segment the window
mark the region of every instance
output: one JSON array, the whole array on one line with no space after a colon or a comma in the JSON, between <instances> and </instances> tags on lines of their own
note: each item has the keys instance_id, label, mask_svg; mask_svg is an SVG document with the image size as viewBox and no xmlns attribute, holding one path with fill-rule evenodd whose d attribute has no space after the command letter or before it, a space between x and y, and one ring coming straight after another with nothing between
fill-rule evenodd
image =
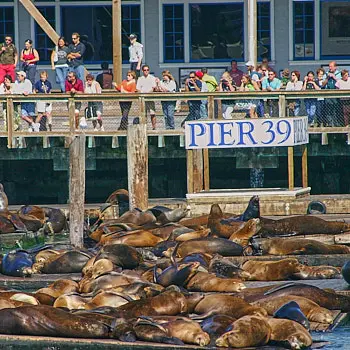
<instances>
[{"instance_id":1,"label":"window","mask_svg":"<svg viewBox=\"0 0 350 350\"><path fill-rule=\"evenodd\" d=\"M265 58L271 59L271 42L270 38L271 34L270 23L270 2L257 2L257 37L258 41L257 45L258 55L258 59L261 60Z\"/></svg>"},{"instance_id":2,"label":"window","mask_svg":"<svg viewBox=\"0 0 350 350\"><path fill-rule=\"evenodd\" d=\"M1 40L4 40L5 35L10 35L14 38L14 12L13 7L1 7L0 10L0 36Z\"/></svg>"},{"instance_id":3,"label":"window","mask_svg":"<svg viewBox=\"0 0 350 350\"><path fill-rule=\"evenodd\" d=\"M238 3L202 4L190 4L190 40L191 44L190 57L191 61L227 61L230 57L242 62L244 59L244 9L243 2Z\"/></svg>"},{"instance_id":4,"label":"window","mask_svg":"<svg viewBox=\"0 0 350 350\"><path fill-rule=\"evenodd\" d=\"M314 5L313 1L294 1L293 5L294 39L294 59L297 60L314 59L315 55L315 49L314 45L315 41L314 16Z\"/></svg>"},{"instance_id":5,"label":"window","mask_svg":"<svg viewBox=\"0 0 350 350\"><path fill-rule=\"evenodd\" d=\"M129 54L128 49L130 45L130 42L127 36L132 33L136 34L138 37L138 41L140 41L141 33L141 16L140 12L141 10L139 5L122 5L122 57L123 63L129 63Z\"/></svg>"},{"instance_id":6,"label":"window","mask_svg":"<svg viewBox=\"0 0 350 350\"><path fill-rule=\"evenodd\" d=\"M46 62L50 62L51 52L52 54L52 48L58 43L53 43L51 40L37 23L38 22L34 21L35 25L35 48L37 49L41 63ZM40 12L46 19L53 28L55 28L56 21L55 20L55 7L51 6L49 7L37 7Z\"/></svg>"},{"instance_id":7,"label":"window","mask_svg":"<svg viewBox=\"0 0 350 350\"><path fill-rule=\"evenodd\" d=\"M183 4L170 4L168 5L163 5L163 19L164 57L164 62L184 62L184 8Z\"/></svg>"}]
</instances>

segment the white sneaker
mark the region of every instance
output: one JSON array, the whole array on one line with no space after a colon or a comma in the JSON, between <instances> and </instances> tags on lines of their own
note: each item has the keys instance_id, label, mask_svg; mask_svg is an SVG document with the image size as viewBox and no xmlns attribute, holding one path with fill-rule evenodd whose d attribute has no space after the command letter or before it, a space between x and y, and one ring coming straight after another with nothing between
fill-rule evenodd
<instances>
[{"instance_id":1,"label":"white sneaker","mask_svg":"<svg viewBox=\"0 0 350 350\"><path fill-rule=\"evenodd\" d=\"M95 129L94 127L94 131L98 131L98 130L97 126Z\"/></svg>"},{"instance_id":2,"label":"white sneaker","mask_svg":"<svg viewBox=\"0 0 350 350\"><path fill-rule=\"evenodd\" d=\"M40 130L40 123L33 123L32 125L34 133L35 132L39 132Z\"/></svg>"},{"instance_id":3,"label":"white sneaker","mask_svg":"<svg viewBox=\"0 0 350 350\"><path fill-rule=\"evenodd\" d=\"M28 132L33 132L33 126L31 125L30 127L29 125Z\"/></svg>"},{"instance_id":4,"label":"white sneaker","mask_svg":"<svg viewBox=\"0 0 350 350\"><path fill-rule=\"evenodd\" d=\"M100 131L105 131L104 126L101 126L100 129Z\"/></svg>"}]
</instances>

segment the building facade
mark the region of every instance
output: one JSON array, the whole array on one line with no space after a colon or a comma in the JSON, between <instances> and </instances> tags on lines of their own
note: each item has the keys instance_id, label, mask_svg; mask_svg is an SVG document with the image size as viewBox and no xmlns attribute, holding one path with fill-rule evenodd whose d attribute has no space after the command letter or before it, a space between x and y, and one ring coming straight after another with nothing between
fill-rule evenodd
<instances>
[{"instance_id":1,"label":"building facade","mask_svg":"<svg viewBox=\"0 0 350 350\"><path fill-rule=\"evenodd\" d=\"M153 72L158 75L164 69L169 69L178 79L182 68L190 69L206 66L219 69L227 67L231 59L236 59L242 67L247 59L248 47L247 18L248 14L247 1L237 0L130 0L124 0L122 4L122 13L123 71L128 69L128 33L136 33L144 46L145 58L144 62L150 65ZM258 8L258 58L267 57L276 71L288 67L305 73L327 63L331 60L336 60L340 66L347 66L350 56L348 49L350 40L350 2L335 0L259 0L257 4ZM86 65L89 70L98 70L102 61L112 62L112 8L111 1L93 1L48 0L33 2L58 33L70 41L72 32L79 32L88 49L85 56ZM54 45L23 7L18 0L0 1L0 38L7 34L12 34L19 49L23 48L25 39L31 38L40 55L39 69L50 69L49 61L51 52Z\"/></svg>"}]
</instances>

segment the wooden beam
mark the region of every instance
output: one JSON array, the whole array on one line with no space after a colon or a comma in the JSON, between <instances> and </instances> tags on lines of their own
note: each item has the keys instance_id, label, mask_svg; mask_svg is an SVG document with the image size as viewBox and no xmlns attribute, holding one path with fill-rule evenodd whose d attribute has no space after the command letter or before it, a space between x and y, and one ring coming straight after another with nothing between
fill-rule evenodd
<instances>
[{"instance_id":1,"label":"wooden beam","mask_svg":"<svg viewBox=\"0 0 350 350\"><path fill-rule=\"evenodd\" d=\"M113 31L112 35L113 39L113 72L114 80L119 84L122 80L122 48L121 31L122 33L121 24L121 0L112 0L112 25Z\"/></svg>"},{"instance_id":2,"label":"wooden beam","mask_svg":"<svg viewBox=\"0 0 350 350\"><path fill-rule=\"evenodd\" d=\"M84 219L85 186L85 150L86 136L83 134L74 137L69 148L70 175L69 182L69 195L70 213L69 218L70 240L72 245L79 248L83 247Z\"/></svg>"},{"instance_id":3,"label":"wooden beam","mask_svg":"<svg viewBox=\"0 0 350 350\"><path fill-rule=\"evenodd\" d=\"M294 151L293 147L288 147L288 186L289 190L293 190L294 188Z\"/></svg>"},{"instance_id":4,"label":"wooden beam","mask_svg":"<svg viewBox=\"0 0 350 350\"><path fill-rule=\"evenodd\" d=\"M204 189L205 191L209 191L210 187L210 179L209 154L209 149L205 148L207 149L203 149L203 161L204 185Z\"/></svg>"},{"instance_id":5,"label":"wooden beam","mask_svg":"<svg viewBox=\"0 0 350 350\"><path fill-rule=\"evenodd\" d=\"M197 193L202 191L204 187L204 178L203 174L204 172L203 151L202 149L195 149L197 150L193 150L193 189L194 193Z\"/></svg>"},{"instance_id":6,"label":"wooden beam","mask_svg":"<svg viewBox=\"0 0 350 350\"><path fill-rule=\"evenodd\" d=\"M20 0L20 2L25 8L28 12L52 41L56 46L58 41L59 35L55 30L49 23L36 7L32 1L30 0Z\"/></svg>"},{"instance_id":7,"label":"wooden beam","mask_svg":"<svg viewBox=\"0 0 350 350\"><path fill-rule=\"evenodd\" d=\"M127 153L128 175L129 205L131 209L138 208L144 210L148 209L148 149L147 126L146 124L137 124L135 125L129 125L127 132Z\"/></svg>"},{"instance_id":8,"label":"wooden beam","mask_svg":"<svg viewBox=\"0 0 350 350\"><path fill-rule=\"evenodd\" d=\"M11 98L7 98L6 103L6 120L8 136L8 144L7 146L10 150L13 146L13 126L14 108L13 101Z\"/></svg>"},{"instance_id":9,"label":"wooden beam","mask_svg":"<svg viewBox=\"0 0 350 350\"><path fill-rule=\"evenodd\" d=\"M188 150L186 151L187 169L187 193L194 193L193 176L193 150Z\"/></svg>"},{"instance_id":10,"label":"wooden beam","mask_svg":"<svg viewBox=\"0 0 350 350\"><path fill-rule=\"evenodd\" d=\"M303 188L308 187L308 167L307 150L307 145L303 145L302 148L302 186L305 187Z\"/></svg>"}]
</instances>

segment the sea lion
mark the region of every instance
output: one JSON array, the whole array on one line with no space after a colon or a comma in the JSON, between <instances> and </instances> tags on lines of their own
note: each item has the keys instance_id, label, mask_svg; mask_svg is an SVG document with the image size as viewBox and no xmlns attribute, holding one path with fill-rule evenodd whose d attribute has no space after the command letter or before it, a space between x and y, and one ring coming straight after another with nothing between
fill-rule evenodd
<instances>
[{"instance_id":1,"label":"sea lion","mask_svg":"<svg viewBox=\"0 0 350 350\"><path fill-rule=\"evenodd\" d=\"M342 268L341 272L344 279L349 285L350 283L350 261L349 261L345 263Z\"/></svg>"},{"instance_id":2,"label":"sea lion","mask_svg":"<svg viewBox=\"0 0 350 350\"><path fill-rule=\"evenodd\" d=\"M0 182L0 211L7 211L8 209L8 198L4 190L4 188L2 184Z\"/></svg>"},{"instance_id":3,"label":"sea lion","mask_svg":"<svg viewBox=\"0 0 350 350\"><path fill-rule=\"evenodd\" d=\"M177 251L179 257L184 257L190 254L195 253L206 253L211 255L218 254L225 256L241 256L243 253L243 247L236 243L226 240L228 239L207 237L205 238L195 239L183 242L179 245L178 252ZM169 256L171 252L165 252L164 255Z\"/></svg>"},{"instance_id":4,"label":"sea lion","mask_svg":"<svg viewBox=\"0 0 350 350\"><path fill-rule=\"evenodd\" d=\"M164 240L163 239L154 235L150 232L145 230L137 230L135 231L125 232L121 233L117 233L109 236L104 239L104 236L101 237L100 243L104 245L125 244L134 247L153 247L160 242Z\"/></svg>"},{"instance_id":5,"label":"sea lion","mask_svg":"<svg viewBox=\"0 0 350 350\"><path fill-rule=\"evenodd\" d=\"M189 205L185 208L177 208L172 210L172 209L162 206L156 206L148 210L153 213L153 214L156 218L159 223L163 225L172 222L177 222L179 221L186 216L190 209Z\"/></svg>"},{"instance_id":6,"label":"sea lion","mask_svg":"<svg viewBox=\"0 0 350 350\"><path fill-rule=\"evenodd\" d=\"M310 329L310 323L309 321L302 311L299 305L299 304L294 301L289 301L274 312L273 317L277 318L278 319L288 319L297 322L307 329Z\"/></svg>"},{"instance_id":7,"label":"sea lion","mask_svg":"<svg viewBox=\"0 0 350 350\"><path fill-rule=\"evenodd\" d=\"M261 261L249 260L243 263L242 269L250 274L249 280L264 281L276 281L289 279L295 273L299 272L299 263L297 259L292 258L288 258L277 261Z\"/></svg>"},{"instance_id":8,"label":"sea lion","mask_svg":"<svg viewBox=\"0 0 350 350\"><path fill-rule=\"evenodd\" d=\"M223 347L243 348L244 347L255 347L262 346L267 344L270 338L271 332L271 328L267 320L267 318L255 316L245 316L232 323L232 330L226 333L225 333L216 340L216 346Z\"/></svg>"},{"instance_id":9,"label":"sea lion","mask_svg":"<svg viewBox=\"0 0 350 350\"><path fill-rule=\"evenodd\" d=\"M174 248L177 244L179 242L173 241L167 241L169 240L160 242L153 247L152 248L151 250L153 254L157 257L162 257L165 252L170 248Z\"/></svg>"},{"instance_id":10,"label":"sea lion","mask_svg":"<svg viewBox=\"0 0 350 350\"><path fill-rule=\"evenodd\" d=\"M194 254L190 254L181 259L179 263L182 264L184 264L194 262L198 262L202 268L208 270L210 262L211 262L211 255L207 254L199 253L192 253Z\"/></svg>"},{"instance_id":11,"label":"sea lion","mask_svg":"<svg viewBox=\"0 0 350 350\"><path fill-rule=\"evenodd\" d=\"M85 307L84 308L89 310L90 309L95 309L95 308L103 306L118 307L127 303L133 300L135 300L129 296L125 294L112 291L101 291L83 306Z\"/></svg>"},{"instance_id":12,"label":"sea lion","mask_svg":"<svg viewBox=\"0 0 350 350\"><path fill-rule=\"evenodd\" d=\"M190 291L211 292L238 292L246 288L244 284L239 279L222 278L216 277L214 274L198 271L187 283L186 289Z\"/></svg>"},{"instance_id":13,"label":"sea lion","mask_svg":"<svg viewBox=\"0 0 350 350\"><path fill-rule=\"evenodd\" d=\"M193 239L197 239L207 237L210 233L210 229L206 228L205 228L198 230L181 234L176 237L175 240L175 241L180 242L187 241ZM173 232L176 231L175 229Z\"/></svg>"},{"instance_id":14,"label":"sea lion","mask_svg":"<svg viewBox=\"0 0 350 350\"><path fill-rule=\"evenodd\" d=\"M260 218L260 200L258 195L255 195L250 198L250 199L247 207L243 214L238 218L243 221L248 221L255 218Z\"/></svg>"},{"instance_id":15,"label":"sea lion","mask_svg":"<svg viewBox=\"0 0 350 350\"><path fill-rule=\"evenodd\" d=\"M341 269L337 267L329 266L308 266L299 264L299 271L295 273L290 277L293 279L304 279L308 280L317 279L332 279L341 278Z\"/></svg>"},{"instance_id":16,"label":"sea lion","mask_svg":"<svg viewBox=\"0 0 350 350\"><path fill-rule=\"evenodd\" d=\"M53 307L58 308L64 308L70 310L72 310L85 309L85 305L93 298L90 296L83 296L77 293L68 293L70 294L66 294L62 295L56 299L53 305Z\"/></svg>"},{"instance_id":17,"label":"sea lion","mask_svg":"<svg viewBox=\"0 0 350 350\"><path fill-rule=\"evenodd\" d=\"M13 251L8 253L3 256L1 264L1 273L5 275L20 277L31 276L33 272L32 270L33 260L32 256L27 252L23 250Z\"/></svg>"},{"instance_id":18,"label":"sea lion","mask_svg":"<svg viewBox=\"0 0 350 350\"><path fill-rule=\"evenodd\" d=\"M67 337L78 338L108 338L110 333L110 328L102 323L85 318L82 316L72 314L62 310L45 305L39 305L37 306L24 306L13 309L6 309L0 310L0 334L34 335L45 336Z\"/></svg>"},{"instance_id":19,"label":"sea lion","mask_svg":"<svg viewBox=\"0 0 350 350\"><path fill-rule=\"evenodd\" d=\"M25 225L26 229L26 230L34 232L39 231L43 226L43 222L34 216L30 215L25 215L20 213L18 214L17 214L20 221Z\"/></svg>"},{"instance_id":20,"label":"sea lion","mask_svg":"<svg viewBox=\"0 0 350 350\"><path fill-rule=\"evenodd\" d=\"M23 206L18 210L18 214L27 215L32 216L39 220L43 225L45 221L45 212L43 208L39 206L31 205L25 205L27 206Z\"/></svg>"},{"instance_id":21,"label":"sea lion","mask_svg":"<svg viewBox=\"0 0 350 350\"><path fill-rule=\"evenodd\" d=\"M229 260L219 255L215 255L210 261L208 272L214 273L217 275L230 278L236 278L244 280L246 280L250 278L250 273L247 272L238 266L234 264Z\"/></svg>"},{"instance_id":22,"label":"sea lion","mask_svg":"<svg viewBox=\"0 0 350 350\"><path fill-rule=\"evenodd\" d=\"M290 348L293 350L303 349L312 345L312 338L309 332L302 326L298 323L291 320L285 319L281 319L269 318L267 321L271 328L270 341L273 344L277 344L282 343L283 346L287 341Z\"/></svg>"},{"instance_id":23,"label":"sea lion","mask_svg":"<svg viewBox=\"0 0 350 350\"><path fill-rule=\"evenodd\" d=\"M103 247L97 255L95 261L96 262L101 259L107 259L111 261L114 265L122 267L124 269L132 269L137 268L142 261L142 257L140 253L133 247L123 244L110 244Z\"/></svg>"},{"instance_id":24,"label":"sea lion","mask_svg":"<svg viewBox=\"0 0 350 350\"><path fill-rule=\"evenodd\" d=\"M277 220L270 219L263 217L260 218L261 220L262 227L260 231L260 237L268 237L282 235L297 235L320 234L335 234L342 233L346 231L350 230L350 224L344 222L334 221L327 221L315 216L303 215L298 216L293 216Z\"/></svg>"},{"instance_id":25,"label":"sea lion","mask_svg":"<svg viewBox=\"0 0 350 350\"><path fill-rule=\"evenodd\" d=\"M297 255L324 254L350 254L350 247L344 246L346 245L327 244L314 240L302 238L292 238L288 239L278 238L271 238L264 240L258 244L259 248L262 252L262 254L277 255Z\"/></svg>"},{"instance_id":26,"label":"sea lion","mask_svg":"<svg viewBox=\"0 0 350 350\"><path fill-rule=\"evenodd\" d=\"M59 233L68 228L67 219L64 213L61 209L48 207L43 207L43 209L45 213L46 218L46 222L44 225L44 233L48 234L52 234Z\"/></svg>"},{"instance_id":27,"label":"sea lion","mask_svg":"<svg viewBox=\"0 0 350 350\"><path fill-rule=\"evenodd\" d=\"M247 246L249 244L249 240L260 231L261 227L260 220L259 218L253 218L246 222L242 227L232 234L229 238L229 240L239 244L243 246Z\"/></svg>"},{"instance_id":28,"label":"sea lion","mask_svg":"<svg viewBox=\"0 0 350 350\"><path fill-rule=\"evenodd\" d=\"M136 207L135 209L127 211L117 219L115 220L116 222L125 223L132 223L141 226L152 223L152 224L156 222L157 220L153 213L150 210L142 211Z\"/></svg>"},{"instance_id":29,"label":"sea lion","mask_svg":"<svg viewBox=\"0 0 350 350\"><path fill-rule=\"evenodd\" d=\"M78 292L79 287L78 283L72 280L66 279L59 279L52 283L47 287L37 290L36 294L39 293L44 293L53 297L56 298L64 294L76 292Z\"/></svg>"},{"instance_id":30,"label":"sea lion","mask_svg":"<svg viewBox=\"0 0 350 350\"><path fill-rule=\"evenodd\" d=\"M111 194L109 196L106 201L106 203L118 203L121 201L129 203L129 195L127 190L125 189L117 189Z\"/></svg>"},{"instance_id":31,"label":"sea lion","mask_svg":"<svg viewBox=\"0 0 350 350\"><path fill-rule=\"evenodd\" d=\"M214 341L223 334L229 330L228 328L236 319L227 315L214 315L205 319L201 322L201 327L203 331L209 334L211 341Z\"/></svg>"},{"instance_id":32,"label":"sea lion","mask_svg":"<svg viewBox=\"0 0 350 350\"><path fill-rule=\"evenodd\" d=\"M224 314L237 319L246 315L254 315L267 316L267 311L263 308L251 305L242 299L238 297L225 294L210 294L203 297L194 308L194 313L199 314L205 314L207 318L207 316L217 314Z\"/></svg>"},{"instance_id":33,"label":"sea lion","mask_svg":"<svg viewBox=\"0 0 350 350\"><path fill-rule=\"evenodd\" d=\"M287 303L293 301L297 303L300 308L302 312L307 318L310 321L321 323L325 323L329 324L333 323L333 319L332 315L329 310L321 307L316 303L311 300L304 297L290 295L286 296L282 296L267 300L259 301L254 302L253 305L257 305L264 308L271 316L280 308Z\"/></svg>"}]
</instances>

